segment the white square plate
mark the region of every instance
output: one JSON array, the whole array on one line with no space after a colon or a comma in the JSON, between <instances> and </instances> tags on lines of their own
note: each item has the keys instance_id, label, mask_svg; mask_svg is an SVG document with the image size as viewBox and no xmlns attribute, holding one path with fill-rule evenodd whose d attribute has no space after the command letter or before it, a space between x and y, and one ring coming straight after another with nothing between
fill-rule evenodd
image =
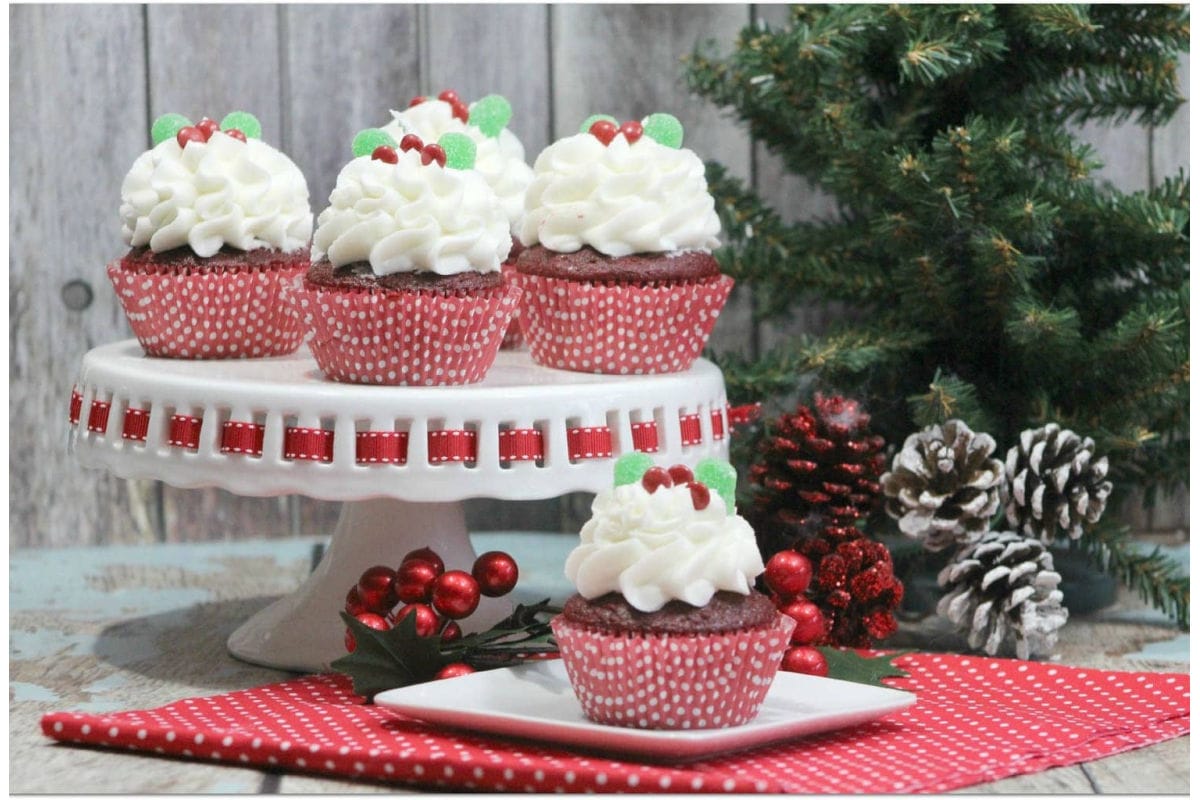
<instances>
[{"instance_id":1,"label":"white square plate","mask_svg":"<svg viewBox=\"0 0 1200 800\"><path fill-rule=\"evenodd\" d=\"M841 728L878 718L914 703L915 695L899 690L781 671L777 675L757 716L745 725L729 728L697 730L649 730L601 725L586 719L569 683L562 662L555 659L385 691L375 696L375 703L419 720L484 733L538 740L552 744L633 756L642 759L675 761L700 758Z\"/></svg>"}]
</instances>

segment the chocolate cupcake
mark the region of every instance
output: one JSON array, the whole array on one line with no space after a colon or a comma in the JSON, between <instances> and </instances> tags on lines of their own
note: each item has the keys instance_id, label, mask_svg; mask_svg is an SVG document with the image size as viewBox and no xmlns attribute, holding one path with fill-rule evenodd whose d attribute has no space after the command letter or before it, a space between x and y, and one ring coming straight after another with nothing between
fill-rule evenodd
<instances>
[{"instance_id":1,"label":"chocolate cupcake","mask_svg":"<svg viewBox=\"0 0 1200 800\"><path fill-rule=\"evenodd\" d=\"M651 457L637 453L621 456L615 467L614 488L598 493L578 546L567 559L566 573L578 590L551 624L571 683L587 717L601 723L631 727L680 729L723 727L744 724L757 714L787 646L794 620L778 613L770 599L752 590L754 578L764 569L752 529L733 509L735 473L727 463L705 458L693 472L680 464L667 470L653 465Z\"/></svg>"},{"instance_id":2,"label":"chocolate cupcake","mask_svg":"<svg viewBox=\"0 0 1200 800\"><path fill-rule=\"evenodd\" d=\"M670 114L653 114L645 119L617 125L615 119L598 115L585 120L580 133L552 143L534 161L534 179L527 192L519 239L528 247L516 260L516 278L524 293L519 315L533 358L544 365L571 370L617 374L652 374L687 370L700 353L732 288L732 279L721 275L711 249L717 245L720 226L704 175L704 165L692 150L682 149L683 126Z\"/></svg>"}]
</instances>

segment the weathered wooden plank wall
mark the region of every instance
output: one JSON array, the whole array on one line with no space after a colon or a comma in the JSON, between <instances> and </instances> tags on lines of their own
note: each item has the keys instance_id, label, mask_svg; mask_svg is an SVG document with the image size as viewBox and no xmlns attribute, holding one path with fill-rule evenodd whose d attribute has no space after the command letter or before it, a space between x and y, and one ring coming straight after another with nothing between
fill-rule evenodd
<instances>
[{"instance_id":1,"label":"weathered wooden plank wall","mask_svg":"<svg viewBox=\"0 0 1200 800\"><path fill-rule=\"evenodd\" d=\"M511 126L525 144L529 161L552 139L571 133L587 114L602 111L626 118L669 109L685 122L689 145L705 157L717 157L794 217L827 212L828 202L777 168L777 162L716 110L688 95L680 79L679 58L701 39L713 39L728 50L738 30L753 20L778 21L786 10L772 5L605 6L579 5L332 6L27 5L10 8L10 115L10 209L10 547L238 537L246 532L275 537L331 529L336 507L303 498L244 499L218 490L177 490L152 482L127 482L78 467L64 448L66 396L82 355L92 346L131 335L101 268L122 250L115 216L119 184L132 159L147 146L150 121L167 110L198 117L244 107L260 116L266 138L290 154L308 177L315 208L324 204L355 130L384 122L414 94L454 87L469 99L492 91L507 95L517 113ZM1085 131L1110 163L1106 174L1121 188L1140 188L1188 163L1187 112L1165 129L1150 131L1129 126ZM581 512L581 497L555 503L470 502L469 519L475 528L571 526ZM716 346L753 353L777 340L782 332L753 323L750 297L736 292L713 335ZM1177 526L1186 498L1137 521L1145 527ZM806 308L788 329L820 329L837 309Z\"/></svg>"}]
</instances>

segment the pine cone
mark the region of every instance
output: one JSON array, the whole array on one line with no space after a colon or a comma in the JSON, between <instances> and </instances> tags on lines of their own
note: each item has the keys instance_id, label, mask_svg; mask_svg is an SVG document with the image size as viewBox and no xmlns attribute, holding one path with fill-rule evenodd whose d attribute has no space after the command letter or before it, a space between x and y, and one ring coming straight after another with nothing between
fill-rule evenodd
<instances>
[{"instance_id":1,"label":"pine cone","mask_svg":"<svg viewBox=\"0 0 1200 800\"><path fill-rule=\"evenodd\" d=\"M934 424L907 438L902 449L894 458L891 471L881 477L887 513L899 521L899 528L905 535L920 540L928 550L940 550L954 544L961 544L985 531L999 506L1001 484L1004 478L1004 464L991 456L996 442L986 433L975 434L963 421L953 419L940 426Z\"/></svg>"},{"instance_id":2,"label":"pine cone","mask_svg":"<svg viewBox=\"0 0 1200 800\"><path fill-rule=\"evenodd\" d=\"M756 462L750 469L750 480L760 488L755 497L755 516L799 532L810 527L815 530L829 524L851 524L861 516L869 514L877 501L879 490L878 478L885 465L882 437L870 434L868 427L870 416L862 411L856 401L839 396L825 397L818 393L814 400L815 410L799 405L795 413L782 415L769 425L758 450Z\"/></svg>"},{"instance_id":3,"label":"pine cone","mask_svg":"<svg viewBox=\"0 0 1200 800\"><path fill-rule=\"evenodd\" d=\"M829 632L823 643L838 646L871 647L871 641L885 638L896 631L897 625L893 613L903 599L903 586L893 573L891 556L885 545L867 538L856 527L832 525L799 541L795 549L812 559L815 577L807 593L810 599L818 605L829 624Z\"/></svg>"},{"instance_id":4,"label":"pine cone","mask_svg":"<svg viewBox=\"0 0 1200 800\"><path fill-rule=\"evenodd\" d=\"M1054 570L1052 555L1039 540L1009 531L988 531L978 540L964 547L938 575L938 584L947 591L937 605L937 613L951 621L966 635L971 648L983 647L989 655L996 655L1007 641L1013 641L1018 659L1049 655L1056 645L1058 628L1065 624L1069 612L1061 605L1062 593L1056 588L1061 578Z\"/></svg>"},{"instance_id":5,"label":"pine cone","mask_svg":"<svg viewBox=\"0 0 1200 800\"><path fill-rule=\"evenodd\" d=\"M1078 435L1052 422L1040 428L1022 431L1018 445L1008 450L1005 468L1009 486L1005 512L1009 524L1028 535L1040 537L1043 542L1051 543L1060 527L1072 540L1082 536L1084 523L1094 524L1104 511L1113 485L1106 479L1108 464L1106 457L1093 460L1095 443L1090 437L1081 439Z\"/></svg>"}]
</instances>

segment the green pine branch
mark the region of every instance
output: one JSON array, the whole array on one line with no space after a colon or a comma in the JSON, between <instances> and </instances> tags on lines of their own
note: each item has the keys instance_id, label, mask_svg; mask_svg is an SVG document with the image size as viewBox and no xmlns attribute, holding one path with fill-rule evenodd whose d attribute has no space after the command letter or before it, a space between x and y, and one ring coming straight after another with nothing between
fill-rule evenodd
<instances>
[{"instance_id":1,"label":"green pine branch","mask_svg":"<svg viewBox=\"0 0 1200 800\"><path fill-rule=\"evenodd\" d=\"M1127 586L1133 589L1141 599L1167 614L1181 627L1187 629L1190 623L1190 579L1181 573L1178 564L1155 547L1149 554L1137 548L1129 539L1128 527L1101 524L1080 540L1093 563L1100 568L1116 576Z\"/></svg>"}]
</instances>

